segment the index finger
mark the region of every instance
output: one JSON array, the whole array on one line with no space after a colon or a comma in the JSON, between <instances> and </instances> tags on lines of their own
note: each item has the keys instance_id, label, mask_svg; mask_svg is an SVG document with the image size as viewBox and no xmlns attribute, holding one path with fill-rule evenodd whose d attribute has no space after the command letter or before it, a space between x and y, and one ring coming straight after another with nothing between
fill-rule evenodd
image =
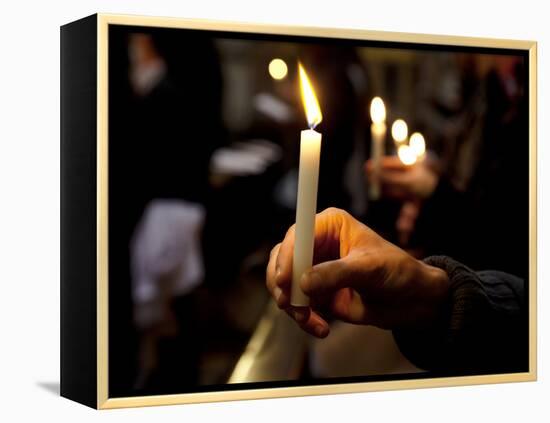
<instances>
[{"instance_id":1,"label":"index finger","mask_svg":"<svg viewBox=\"0 0 550 423\"><path fill-rule=\"evenodd\" d=\"M344 225L344 221L352 217L342 210L334 208L328 208L315 215L314 238L314 263L322 262L328 260L339 258L340 252L341 236L342 238L341 229ZM278 274L277 285L283 287L290 285L292 278L292 272L295 238L295 225L292 225L288 230L282 242L279 250L275 267Z\"/></svg>"},{"instance_id":2,"label":"index finger","mask_svg":"<svg viewBox=\"0 0 550 423\"><path fill-rule=\"evenodd\" d=\"M288 230L280 246L276 260L275 267L275 271L277 275L276 284L280 287L286 287L291 284L292 274L292 269L295 235L295 225L292 225Z\"/></svg>"},{"instance_id":3,"label":"index finger","mask_svg":"<svg viewBox=\"0 0 550 423\"><path fill-rule=\"evenodd\" d=\"M269 292L272 296L280 308L286 307L288 304L289 292L283 292L283 290L276 285L277 277L275 268L277 256L281 244L279 243L272 249L266 272L266 286Z\"/></svg>"}]
</instances>

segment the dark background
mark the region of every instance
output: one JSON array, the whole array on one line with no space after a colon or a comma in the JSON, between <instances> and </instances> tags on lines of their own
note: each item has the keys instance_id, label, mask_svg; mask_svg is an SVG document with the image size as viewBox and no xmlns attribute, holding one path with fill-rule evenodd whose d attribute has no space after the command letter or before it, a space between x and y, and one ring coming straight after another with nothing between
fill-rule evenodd
<instances>
[{"instance_id":1,"label":"dark background","mask_svg":"<svg viewBox=\"0 0 550 423\"><path fill-rule=\"evenodd\" d=\"M302 60L315 85L325 120L317 128L323 135L318 209L334 206L346 209L393 242L400 242L394 225L402 203L391 200L369 201L362 167L370 152L368 103L375 94L384 97L388 111L388 125L397 117L405 117L411 129L424 132L429 149L441 159L443 180L461 190L441 190L424 207L406 248L416 255L448 254L476 269L499 269L528 278L528 140L527 55L518 51L427 46L362 41L114 26L109 34L109 397L229 389L225 383L269 301L262 281L270 248L281 239L294 218L291 182L297 166L300 130L306 127L295 81L297 60ZM174 297L171 305L180 324L177 338L155 336L161 364L144 380L139 380L144 332L134 321L129 242L147 205L156 198L177 198L203 206L206 212L201 244L205 270L202 283L192 294ZM244 175L217 172L211 161L217 151L260 139L269 141L274 153L258 172ZM136 60L129 54L137 36L164 64L166 72L154 88L145 95L137 93L130 76ZM256 105L262 92L285 104L288 118L280 120ZM516 63L505 81L517 83L517 91L512 100L505 96L498 63L511 60ZM290 69L286 80L277 81L268 76L267 67L273 57L282 57ZM298 381L271 381L275 384L331 383L349 379L321 379L313 377L306 363ZM479 139L469 151L463 148L476 123L482 122ZM394 377L381 374L373 376L357 374L357 381ZM387 154L395 154L388 136ZM484 112L471 113L479 106Z\"/></svg>"}]
</instances>

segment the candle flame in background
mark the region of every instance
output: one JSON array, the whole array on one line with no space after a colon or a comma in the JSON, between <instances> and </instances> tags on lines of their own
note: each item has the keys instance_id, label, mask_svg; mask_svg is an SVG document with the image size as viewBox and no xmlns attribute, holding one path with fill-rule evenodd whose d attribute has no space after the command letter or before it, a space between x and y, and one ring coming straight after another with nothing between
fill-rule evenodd
<instances>
[{"instance_id":1,"label":"candle flame in background","mask_svg":"<svg viewBox=\"0 0 550 423\"><path fill-rule=\"evenodd\" d=\"M269 73L272 78L276 80L282 80L287 76L288 70L287 63L286 65L285 61L279 58L275 58L270 61L268 68Z\"/></svg>"},{"instance_id":2,"label":"candle flame in background","mask_svg":"<svg viewBox=\"0 0 550 423\"><path fill-rule=\"evenodd\" d=\"M379 97L374 97L371 102L370 107L370 113L371 119L373 123L378 124L384 122L386 118L386 111L385 106L383 100Z\"/></svg>"},{"instance_id":3,"label":"candle flame in background","mask_svg":"<svg viewBox=\"0 0 550 423\"><path fill-rule=\"evenodd\" d=\"M415 152L411 146L407 145L401 145L398 149L398 156L402 163L406 165L413 165L416 161L417 160L417 156Z\"/></svg>"},{"instance_id":4,"label":"candle flame in background","mask_svg":"<svg viewBox=\"0 0 550 423\"><path fill-rule=\"evenodd\" d=\"M409 141L409 145L412 149L417 157L419 157L423 156L426 150L426 147L425 140L422 134L418 132L414 132L410 137Z\"/></svg>"},{"instance_id":5,"label":"candle flame in background","mask_svg":"<svg viewBox=\"0 0 550 423\"><path fill-rule=\"evenodd\" d=\"M405 121L401 119L399 119L395 121L394 122L391 129L391 133L393 138L396 142L400 143L406 140L408 133L408 129L407 125Z\"/></svg>"},{"instance_id":6,"label":"candle flame in background","mask_svg":"<svg viewBox=\"0 0 550 423\"><path fill-rule=\"evenodd\" d=\"M298 64L299 69L300 85L301 93L307 120L310 128L313 129L322 121L322 115L319 104L314 91L311 83L301 63Z\"/></svg>"}]
</instances>

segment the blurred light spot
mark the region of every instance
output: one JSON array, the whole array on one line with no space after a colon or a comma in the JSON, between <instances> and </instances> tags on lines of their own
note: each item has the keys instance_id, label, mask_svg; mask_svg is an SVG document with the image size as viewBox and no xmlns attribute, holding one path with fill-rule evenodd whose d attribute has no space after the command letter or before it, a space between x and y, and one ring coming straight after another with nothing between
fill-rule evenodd
<instances>
[{"instance_id":1,"label":"blurred light spot","mask_svg":"<svg viewBox=\"0 0 550 423\"><path fill-rule=\"evenodd\" d=\"M401 119L395 120L392 126L391 131L393 139L397 142L402 142L406 140L408 133L408 129L407 125L405 121Z\"/></svg>"},{"instance_id":2,"label":"blurred light spot","mask_svg":"<svg viewBox=\"0 0 550 423\"><path fill-rule=\"evenodd\" d=\"M401 145L398 149L398 156L402 163L406 165L411 165L415 163L417 159L417 157L414 151L411 146L405 145Z\"/></svg>"},{"instance_id":3,"label":"blurred light spot","mask_svg":"<svg viewBox=\"0 0 550 423\"><path fill-rule=\"evenodd\" d=\"M273 79L280 80L286 77L288 72L288 69L286 64L283 60L279 58L276 58L270 61L268 69L270 75Z\"/></svg>"},{"instance_id":4,"label":"blurred light spot","mask_svg":"<svg viewBox=\"0 0 550 423\"><path fill-rule=\"evenodd\" d=\"M379 97L374 97L371 102L370 107L370 111L371 119L375 124L384 122L386 118L386 113L385 106L383 100Z\"/></svg>"},{"instance_id":5,"label":"blurred light spot","mask_svg":"<svg viewBox=\"0 0 550 423\"><path fill-rule=\"evenodd\" d=\"M426 150L426 147L425 140L422 134L418 132L414 132L411 136L409 140L409 145L413 150L417 157L419 157L423 156Z\"/></svg>"}]
</instances>

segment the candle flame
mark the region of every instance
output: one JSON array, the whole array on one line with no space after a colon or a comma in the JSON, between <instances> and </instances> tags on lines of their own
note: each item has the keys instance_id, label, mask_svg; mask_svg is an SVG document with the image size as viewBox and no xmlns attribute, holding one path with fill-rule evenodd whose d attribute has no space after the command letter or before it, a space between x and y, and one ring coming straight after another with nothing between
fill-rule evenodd
<instances>
[{"instance_id":1,"label":"candle flame","mask_svg":"<svg viewBox=\"0 0 550 423\"><path fill-rule=\"evenodd\" d=\"M426 148L425 140L422 134L418 132L414 132L410 137L409 141L409 145L413 150L417 157L420 157L425 154Z\"/></svg>"},{"instance_id":2,"label":"candle flame","mask_svg":"<svg viewBox=\"0 0 550 423\"><path fill-rule=\"evenodd\" d=\"M386 118L386 111L385 106L383 100L379 97L374 97L371 102L370 107L370 113L371 119L373 123L378 124L384 122Z\"/></svg>"},{"instance_id":3,"label":"candle flame","mask_svg":"<svg viewBox=\"0 0 550 423\"><path fill-rule=\"evenodd\" d=\"M301 63L298 63L299 68L300 84L302 99L309 127L313 130L322 120L322 115L319 104L317 99L312 85Z\"/></svg>"},{"instance_id":4,"label":"candle flame","mask_svg":"<svg viewBox=\"0 0 550 423\"><path fill-rule=\"evenodd\" d=\"M391 129L391 133L393 138L396 142L400 143L406 140L408 133L408 129L407 125L405 121L401 119L397 119L393 124Z\"/></svg>"},{"instance_id":5,"label":"candle flame","mask_svg":"<svg viewBox=\"0 0 550 423\"><path fill-rule=\"evenodd\" d=\"M417 161L417 157L412 147L408 145L401 145L398 149L398 156L402 163L406 165L412 165Z\"/></svg>"}]
</instances>

